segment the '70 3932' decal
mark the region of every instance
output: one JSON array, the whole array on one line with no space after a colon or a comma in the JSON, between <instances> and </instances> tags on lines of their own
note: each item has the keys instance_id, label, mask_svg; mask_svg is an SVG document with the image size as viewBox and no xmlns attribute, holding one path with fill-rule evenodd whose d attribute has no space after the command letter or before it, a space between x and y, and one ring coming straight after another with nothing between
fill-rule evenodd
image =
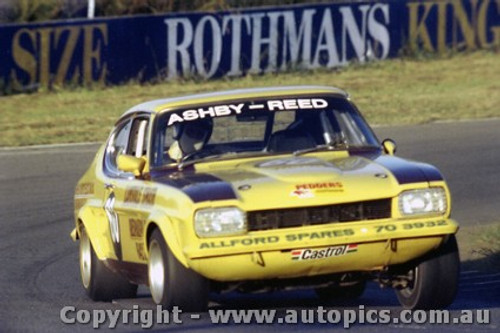
<instances>
[{"instance_id":1,"label":"'70 3932' decal","mask_svg":"<svg viewBox=\"0 0 500 333\"><path fill-rule=\"evenodd\" d=\"M438 221L416 222L406 223L388 224L380 225L373 227L377 233L384 232L392 232L398 230L410 230L415 229L428 228L448 225L447 221L443 220L442 221Z\"/></svg>"}]
</instances>

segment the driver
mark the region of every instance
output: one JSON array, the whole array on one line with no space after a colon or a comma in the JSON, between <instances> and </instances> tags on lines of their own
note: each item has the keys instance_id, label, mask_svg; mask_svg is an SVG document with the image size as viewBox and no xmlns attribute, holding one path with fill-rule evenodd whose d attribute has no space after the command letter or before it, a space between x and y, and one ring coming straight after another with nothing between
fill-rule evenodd
<instances>
[{"instance_id":1,"label":"driver","mask_svg":"<svg viewBox=\"0 0 500 333\"><path fill-rule=\"evenodd\" d=\"M174 125L174 133L173 137L175 141L173 143L170 147L168 153L170 158L178 162L179 162L185 157L203 149L203 148L209 140L211 136L213 128L213 121L209 118L198 120Z\"/></svg>"}]
</instances>

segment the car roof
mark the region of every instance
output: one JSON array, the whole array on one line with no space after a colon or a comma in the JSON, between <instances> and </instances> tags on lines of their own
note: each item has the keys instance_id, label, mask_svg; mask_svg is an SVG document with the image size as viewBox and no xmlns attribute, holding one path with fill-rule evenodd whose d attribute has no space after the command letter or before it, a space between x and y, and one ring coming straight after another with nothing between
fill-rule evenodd
<instances>
[{"instance_id":1,"label":"car roof","mask_svg":"<svg viewBox=\"0 0 500 333\"><path fill-rule=\"evenodd\" d=\"M338 88L325 86L279 86L277 87L266 87L258 88L240 89L217 92L195 94L177 97L160 99L154 100L136 105L125 112L119 119L127 117L128 115L140 112L148 112L153 113L166 112L176 108L208 103L229 101L239 99L243 99L262 98L280 96L312 95L317 94L332 94L347 98L348 94L344 91Z\"/></svg>"}]
</instances>

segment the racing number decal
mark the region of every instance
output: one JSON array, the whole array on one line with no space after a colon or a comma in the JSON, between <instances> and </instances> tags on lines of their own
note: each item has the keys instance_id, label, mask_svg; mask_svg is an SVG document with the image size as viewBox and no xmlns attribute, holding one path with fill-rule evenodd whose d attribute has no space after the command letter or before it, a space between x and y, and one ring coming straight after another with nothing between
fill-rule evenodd
<instances>
[{"instance_id":1,"label":"racing number decal","mask_svg":"<svg viewBox=\"0 0 500 333\"><path fill-rule=\"evenodd\" d=\"M438 221L434 222L434 221L423 222L407 223L403 224L403 229L407 230L412 229L417 229L427 227L431 227L442 226L447 225L446 221L442 220L444 221Z\"/></svg>"},{"instance_id":2,"label":"racing number decal","mask_svg":"<svg viewBox=\"0 0 500 333\"><path fill-rule=\"evenodd\" d=\"M423 222L405 223L399 224L399 228L401 228L405 230L425 228L442 226L446 226L447 222L444 220L440 221L431 221ZM375 226L375 230L377 233L384 232L392 232L397 230L398 229L398 225L394 224L387 224L383 225Z\"/></svg>"},{"instance_id":3,"label":"racing number decal","mask_svg":"<svg viewBox=\"0 0 500 333\"><path fill-rule=\"evenodd\" d=\"M118 217L114 209L115 200L115 196L114 192L111 192L108 197L108 198L105 203L104 208L108 221L110 225L111 236L112 240L115 244L119 244L120 240Z\"/></svg>"},{"instance_id":4,"label":"racing number decal","mask_svg":"<svg viewBox=\"0 0 500 333\"><path fill-rule=\"evenodd\" d=\"M105 186L110 192L108 197L104 205L104 209L109 223L111 236L112 241L116 256L117 256L118 260L122 260L122 253L120 243L120 236L119 221L118 216L114 209L116 198L112 186Z\"/></svg>"},{"instance_id":5,"label":"racing number decal","mask_svg":"<svg viewBox=\"0 0 500 333\"><path fill-rule=\"evenodd\" d=\"M395 225L391 224L386 224L388 225L384 225L376 226L375 228L377 233L384 231L394 231L398 228Z\"/></svg>"}]
</instances>

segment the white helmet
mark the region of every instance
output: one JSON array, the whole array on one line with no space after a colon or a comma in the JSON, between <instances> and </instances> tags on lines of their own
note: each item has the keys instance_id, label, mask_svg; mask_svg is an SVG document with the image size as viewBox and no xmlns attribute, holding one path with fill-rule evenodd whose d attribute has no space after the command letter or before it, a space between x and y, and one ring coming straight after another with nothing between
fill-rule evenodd
<instances>
[{"instance_id":1,"label":"white helmet","mask_svg":"<svg viewBox=\"0 0 500 333\"><path fill-rule=\"evenodd\" d=\"M211 118L206 118L201 120L186 122L181 124L175 125L174 130L174 139L176 139L182 152L184 156L203 149L203 148L210 138L212 133L213 127L213 122Z\"/></svg>"}]
</instances>

